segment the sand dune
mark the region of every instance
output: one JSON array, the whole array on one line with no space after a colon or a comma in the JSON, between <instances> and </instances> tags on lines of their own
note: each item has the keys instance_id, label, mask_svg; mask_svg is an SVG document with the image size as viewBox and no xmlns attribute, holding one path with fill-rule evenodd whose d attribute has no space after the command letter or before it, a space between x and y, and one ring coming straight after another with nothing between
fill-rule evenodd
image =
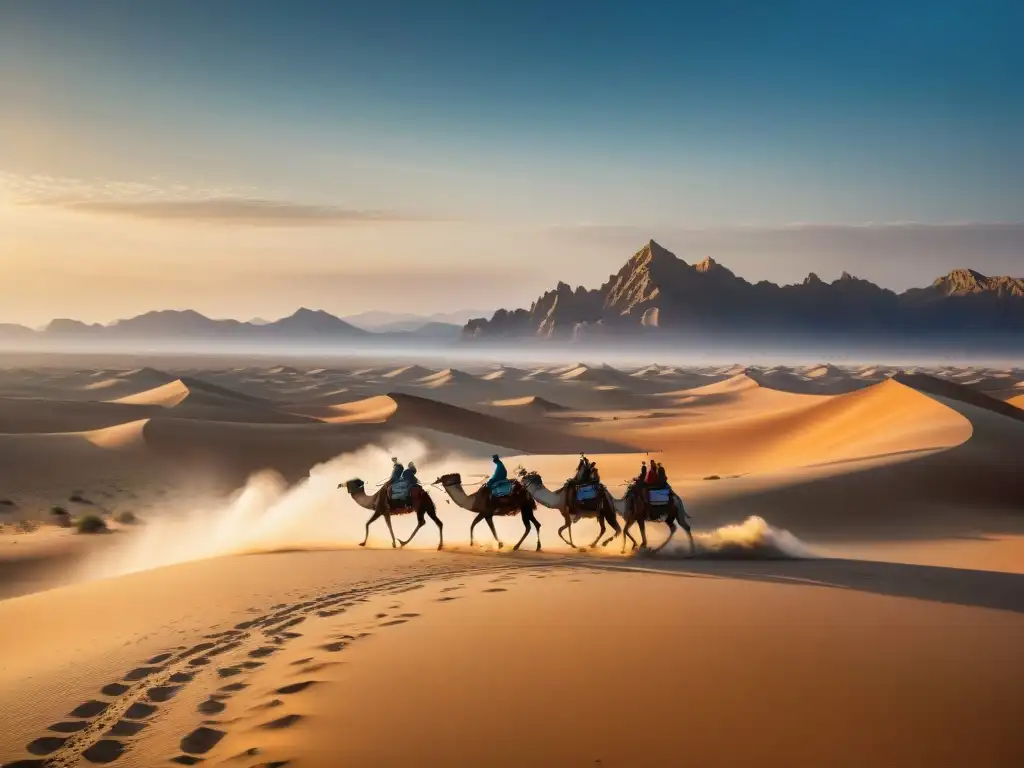
<instances>
[{"instance_id":1,"label":"sand dune","mask_svg":"<svg viewBox=\"0 0 1024 768\"><path fill-rule=\"evenodd\" d=\"M273 367L147 360L152 369L112 361L63 369L29 365L0 372L0 394L38 392L38 398L0 397L0 597L0 624L18 629L0 634L1 764L21 760L149 766L203 760L204 764L391 765L418 763L503 765L784 764L1016 765L1024 759L1016 721L1024 702L1017 658L1024 631L1024 550L1023 395L1008 395L1020 379L1012 370L931 368L871 383L894 372L886 366L647 368L627 372L588 363L542 369L315 366L315 360ZM577 553L557 538L561 515L541 508L543 554L468 551L469 514L433 489L451 552L434 552L438 535L430 523L408 550L393 552L382 521L373 524L369 552L357 549L368 516L336 484L358 473L373 485L387 474L392 454L421 464L421 475L458 470L471 480L489 470L492 450L558 484L587 451L616 497L652 450L686 501L698 547L695 560L682 533L658 558L630 558L610 549ZM146 524L91 538L52 528L17 534L9 519L45 519L54 504L103 515L129 508ZM595 741L566 737L565 714L583 705L607 713L642 706L645 718L614 717L622 737ZM636 637L682 650L668 666L656 652L635 657L624 674L593 675L617 657L581 636ZM667 712L684 726L668 740L651 737L651 713ZM499 520L498 535L519 539L521 520ZM596 536L596 523L574 524L576 544ZM393 523L401 539L416 525L408 514ZM652 545L664 540L663 523L646 527Z\"/></svg>"},{"instance_id":2,"label":"sand dune","mask_svg":"<svg viewBox=\"0 0 1024 768\"><path fill-rule=\"evenodd\" d=\"M419 380L434 375L436 371L417 365L410 365L391 370L385 373L381 374L380 378L387 379L397 382L410 382Z\"/></svg>"},{"instance_id":3,"label":"sand dune","mask_svg":"<svg viewBox=\"0 0 1024 768\"><path fill-rule=\"evenodd\" d=\"M765 398L766 391L745 375L705 388L705 396L729 396L727 407L739 412L738 399L746 397L746 412L728 420L678 420L665 424L620 424L613 427L618 438L639 448L666 452L687 476L728 475L770 471L905 451L936 449L958 444L970 437L970 424L959 415L911 389L890 380L850 394L824 398L795 399ZM586 428L602 435L609 428L602 423ZM788 398L806 398L790 394Z\"/></svg>"},{"instance_id":4,"label":"sand dune","mask_svg":"<svg viewBox=\"0 0 1024 768\"><path fill-rule=\"evenodd\" d=\"M428 388L445 387L461 383L468 384L479 380L470 374L456 369L448 368L417 379L415 384Z\"/></svg>"},{"instance_id":5,"label":"sand dune","mask_svg":"<svg viewBox=\"0 0 1024 768\"><path fill-rule=\"evenodd\" d=\"M490 401L490 405L505 409L515 410L516 417L524 412L539 416L546 416L552 413L566 412L568 408L540 397L534 396Z\"/></svg>"}]
</instances>

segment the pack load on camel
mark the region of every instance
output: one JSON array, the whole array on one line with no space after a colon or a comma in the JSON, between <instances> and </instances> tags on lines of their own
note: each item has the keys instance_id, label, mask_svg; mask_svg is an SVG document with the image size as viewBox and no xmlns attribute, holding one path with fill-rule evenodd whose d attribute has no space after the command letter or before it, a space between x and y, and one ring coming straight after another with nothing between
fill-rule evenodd
<instances>
[{"instance_id":1,"label":"pack load on camel","mask_svg":"<svg viewBox=\"0 0 1024 768\"><path fill-rule=\"evenodd\" d=\"M570 512L574 517L574 522L579 522L585 512L592 512L600 508L604 500L604 491L596 463L590 461L585 455L582 454L575 473L566 483L569 493L569 500Z\"/></svg>"},{"instance_id":2,"label":"pack load on camel","mask_svg":"<svg viewBox=\"0 0 1024 768\"><path fill-rule=\"evenodd\" d=\"M470 545L474 546L473 532L478 522L485 521L498 544L499 549L504 546L499 537L493 523L493 517L521 515L525 529L523 535L513 548L517 551L533 527L537 534L536 550L541 550L540 533L541 525L534 514L538 505L521 481L510 481L505 466L496 453L492 458L495 468L491 478L476 491L469 493L464 490L460 473L448 473L438 478L434 483L441 484L452 500L459 506L475 513L475 517L470 526Z\"/></svg>"},{"instance_id":3,"label":"pack load on camel","mask_svg":"<svg viewBox=\"0 0 1024 768\"><path fill-rule=\"evenodd\" d=\"M380 517L384 518L391 538L393 547L397 545L390 519L392 515L415 513L417 518L417 526L407 540L400 542L403 547L409 543L424 524L427 516L437 525L439 532L439 549L443 549L443 525L436 515L436 508L429 494L420 484L416 476L416 466L411 460L406 468L399 463L397 458L392 458L393 466L391 475L372 496L366 494L364 481L356 478L338 486L346 489L359 506L372 510L373 514L366 524L366 534L360 546L365 546L368 540L370 524Z\"/></svg>"},{"instance_id":4,"label":"pack load on camel","mask_svg":"<svg viewBox=\"0 0 1024 768\"><path fill-rule=\"evenodd\" d=\"M642 542L641 549L647 549L645 522L664 522L669 527L669 538L654 551L665 547L674 535L677 525L685 531L690 541L691 553L696 551L690 526L687 521L689 517L682 500L672 489L668 481L664 466L652 460L649 468L646 462L643 463L640 473L629 486L623 499L612 499L616 509L622 515L626 523L623 529L623 553L625 550L626 538L633 539L629 534L630 529L635 523L640 528Z\"/></svg>"}]
</instances>

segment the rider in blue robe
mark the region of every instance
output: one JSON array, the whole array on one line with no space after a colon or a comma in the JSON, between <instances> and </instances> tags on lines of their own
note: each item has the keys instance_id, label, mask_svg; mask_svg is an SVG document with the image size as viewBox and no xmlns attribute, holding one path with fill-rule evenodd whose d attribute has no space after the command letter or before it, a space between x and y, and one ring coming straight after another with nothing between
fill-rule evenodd
<instances>
[{"instance_id":1,"label":"rider in blue robe","mask_svg":"<svg viewBox=\"0 0 1024 768\"><path fill-rule=\"evenodd\" d=\"M402 477L404 469L401 463L398 461L397 457L392 457L393 466L390 478L390 482L393 483L398 482Z\"/></svg>"},{"instance_id":2,"label":"rider in blue robe","mask_svg":"<svg viewBox=\"0 0 1024 768\"><path fill-rule=\"evenodd\" d=\"M507 481L507 471L505 466L497 454L492 456L495 467L492 475L486 485L492 494L497 486Z\"/></svg>"}]
</instances>

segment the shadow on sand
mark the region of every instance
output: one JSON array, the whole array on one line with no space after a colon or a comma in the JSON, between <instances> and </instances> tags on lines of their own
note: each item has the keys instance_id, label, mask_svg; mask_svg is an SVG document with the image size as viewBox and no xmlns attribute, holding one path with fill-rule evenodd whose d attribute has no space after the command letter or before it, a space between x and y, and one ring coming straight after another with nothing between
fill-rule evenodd
<instances>
[{"instance_id":1,"label":"shadow on sand","mask_svg":"<svg viewBox=\"0 0 1024 768\"><path fill-rule=\"evenodd\" d=\"M885 562L838 559L735 561L668 560L661 561L652 558L626 565L608 563L578 562L581 566L605 569L624 569L691 577L712 577L853 590L883 595L1024 613L1024 574L985 571Z\"/></svg>"}]
</instances>

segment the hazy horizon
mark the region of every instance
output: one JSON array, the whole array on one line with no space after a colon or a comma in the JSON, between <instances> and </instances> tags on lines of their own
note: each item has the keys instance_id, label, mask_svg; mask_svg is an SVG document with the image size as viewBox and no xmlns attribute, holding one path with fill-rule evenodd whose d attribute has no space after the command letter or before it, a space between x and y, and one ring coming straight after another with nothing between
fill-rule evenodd
<instances>
[{"instance_id":1,"label":"hazy horizon","mask_svg":"<svg viewBox=\"0 0 1024 768\"><path fill-rule=\"evenodd\" d=\"M52 0L0 4L0 104L0 277L7 289L0 321L37 325L57 316L101 323L162 308L190 308L212 317L280 317L303 305L342 316L390 307L422 314L465 308L522 308L558 281L595 288L651 237L690 263L712 256L749 281L797 282L812 271L828 281L846 271L897 291L927 284L956 266L1020 277L1024 250L1024 161L1018 137L1024 133L1023 53L1015 38L1024 10L1012 2L860 3L755 5L728 9L693 3L643 2L624 10L607 3L456 3L429 9L409 1L371 6L321 2L183 2L159 6L114 0L99 5Z\"/></svg>"}]
</instances>

